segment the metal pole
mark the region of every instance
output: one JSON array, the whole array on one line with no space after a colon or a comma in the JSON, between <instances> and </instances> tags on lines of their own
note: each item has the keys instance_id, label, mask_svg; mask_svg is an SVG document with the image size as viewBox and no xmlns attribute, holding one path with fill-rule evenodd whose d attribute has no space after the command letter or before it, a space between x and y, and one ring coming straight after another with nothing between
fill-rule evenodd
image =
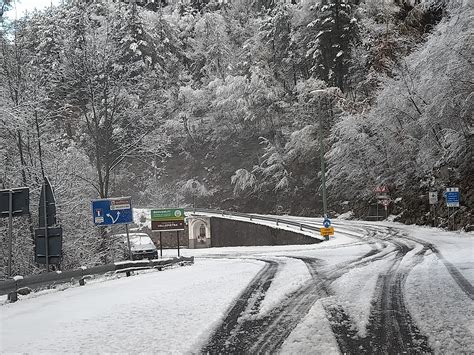
<instances>
[{"instance_id":1,"label":"metal pole","mask_svg":"<svg viewBox=\"0 0 474 355\"><path fill-rule=\"evenodd\" d=\"M47 188L46 184L46 180L44 180L44 184L43 188L44 194L44 218L45 238L45 249L46 265L46 269L48 273L49 271L49 253L48 232L48 219L46 189Z\"/></svg>"},{"instance_id":2,"label":"metal pole","mask_svg":"<svg viewBox=\"0 0 474 355\"><path fill-rule=\"evenodd\" d=\"M159 234L160 244L160 258L162 258L162 233L160 230Z\"/></svg>"},{"instance_id":3,"label":"metal pole","mask_svg":"<svg viewBox=\"0 0 474 355\"><path fill-rule=\"evenodd\" d=\"M8 234L9 238L8 251L8 277L12 277L12 232L13 212L13 191L9 189L9 225Z\"/></svg>"},{"instance_id":4,"label":"metal pole","mask_svg":"<svg viewBox=\"0 0 474 355\"><path fill-rule=\"evenodd\" d=\"M454 211L452 215L453 225L453 231L457 230L455 228L455 217L456 209L454 206L453 211Z\"/></svg>"},{"instance_id":5,"label":"metal pole","mask_svg":"<svg viewBox=\"0 0 474 355\"><path fill-rule=\"evenodd\" d=\"M320 115L319 140L320 138L320 149L321 171L322 189L323 209L323 213L324 217L327 217L327 202L326 187L325 166L325 161L324 157L325 153L323 138L322 125L322 115Z\"/></svg>"},{"instance_id":6,"label":"metal pole","mask_svg":"<svg viewBox=\"0 0 474 355\"><path fill-rule=\"evenodd\" d=\"M435 226L434 219L434 205L430 205L431 221L431 227L434 227Z\"/></svg>"},{"instance_id":7,"label":"metal pole","mask_svg":"<svg viewBox=\"0 0 474 355\"><path fill-rule=\"evenodd\" d=\"M177 245L178 253L178 257L180 257L180 250L179 235L179 231L175 231L177 232Z\"/></svg>"},{"instance_id":8,"label":"metal pole","mask_svg":"<svg viewBox=\"0 0 474 355\"><path fill-rule=\"evenodd\" d=\"M448 231L450 227L451 212L450 214L450 208L448 205L448 221L447 226L448 224Z\"/></svg>"},{"instance_id":9,"label":"metal pole","mask_svg":"<svg viewBox=\"0 0 474 355\"><path fill-rule=\"evenodd\" d=\"M129 231L128 224L125 224L126 229L127 241L129 253L129 259L132 260L133 260L133 258L131 248L130 240L129 235Z\"/></svg>"}]
</instances>

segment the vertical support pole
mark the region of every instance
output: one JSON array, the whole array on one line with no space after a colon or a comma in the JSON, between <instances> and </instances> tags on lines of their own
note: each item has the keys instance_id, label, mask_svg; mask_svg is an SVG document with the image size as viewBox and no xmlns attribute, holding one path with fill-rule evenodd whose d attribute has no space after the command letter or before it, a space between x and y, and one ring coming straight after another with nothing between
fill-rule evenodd
<instances>
[{"instance_id":1,"label":"vertical support pole","mask_svg":"<svg viewBox=\"0 0 474 355\"><path fill-rule=\"evenodd\" d=\"M379 206L378 199L376 199L376 216L377 214L376 219L376 221L379 221Z\"/></svg>"},{"instance_id":2,"label":"vertical support pole","mask_svg":"<svg viewBox=\"0 0 474 355\"><path fill-rule=\"evenodd\" d=\"M179 231L176 231L177 235L176 233L177 237L177 245L178 257L180 257L180 248L179 235Z\"/></svg>"},{"instance_id":3,"label":"vertical support pole","mask_svg":"<svg viewBox=\"0 0 474 355\"><path fill-rule=\"evenodd\" d=\"M452 215L453 225L453 231L457 230L455 228L455 219L456 207L454 207L453 210L454 211Z\"/></svg>"},{"instance_id":4,"label":"vertical support pole","mask_svg":"<svg viewBox=\"0 0 474 355\"><path fill-rule=\"evenodd\" d=\"M44 180L43 190L44 204L44 218L45 238L45 255L46 261L45 259L46 265L46 271L49 272L49 251L48 230L48 212L47 207L48 207L46 190L47 188L46 180Z\"/></svg>"},{"instance_id":5,"label":"vertical support pole","mask_svg":"<svg viewBox=\"0 0 474 355\"><path fill-rule=\"evenodd\" d=\"M8 244L8 277L12 277L12 232L13 212L13 192L11 189L9 192L9 220L8 235L9 239Z\"/></svg>"},{"instance_id":6,"label":"vertical support pole","mask_svg":"<svg viewBox=\"0 0 474 355\"><path fill-rule=\"evenodd\" d=\"M162 252L162 233L160 230L159 234L160 246L160 258L162 258L163 257Z\"/></svg>"},{"instance_id":7,"label":"vertical support pole","mask_svg":"<svg viewBox=\"0 0 474 355\"><path fill-rule=\"evenodd\" d=\"M131 248L130 240L129 235L129 231L128 224L125 224L126 230L127 240L129 255L129 259L132 260L133 260L133 258Z\"/></svg>"},{"instance_id":8,"label":"vertical support pole","mask_svg":"<svg viewBox=\"0 0 474 355\"><path fill-rule=\"evenodd\" d=\"M324 157L325 153L323 137L322 124L322 119L320 114L319 141L320 139L320 150L321 172L322 189L323 209L323 217L326 218L327 216L327 202L326 187L325 166L325 159Z\"/></svg>"},{"instance_id":9,"label":"vertical support pole","mask_svg":"<svg viewBox=\"0 0 474 355\"><path fill-rule=\"evenodd\" d=\"M432 205L434 204L430 205L431 221L431 227L434 227L435 226L434 217L434 205Z\"/></svg>"},{"instance_id":10,"label":"vertical support pole","mask_svg":"<svg viewBox=\"0 0 474 355\"><path fill-rule=\"evenodd\" d=\"M449 206L447 207L448 211L448 225L447 223L448 227L448 231L451 227L451 222L450 224L451 214L450 208Z\"/></svg>"}]
</instances>

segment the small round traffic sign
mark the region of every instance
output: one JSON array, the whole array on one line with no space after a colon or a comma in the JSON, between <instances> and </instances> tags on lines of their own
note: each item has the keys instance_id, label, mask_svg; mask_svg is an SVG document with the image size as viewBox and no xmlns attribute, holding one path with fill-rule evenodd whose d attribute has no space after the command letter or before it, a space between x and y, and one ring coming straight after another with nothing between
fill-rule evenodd
<instances>
[{"instance_id":1,"label":"small round traffic sign","mask_svg":"<svg viewBox=\"0 0 474 355\"><path fill-rule=\"evenodd\" d=\"M325 220L324 218L323 225L325 228L329 228L331 224L331 222L327 217Z\"/></svg>"}]
</instances>

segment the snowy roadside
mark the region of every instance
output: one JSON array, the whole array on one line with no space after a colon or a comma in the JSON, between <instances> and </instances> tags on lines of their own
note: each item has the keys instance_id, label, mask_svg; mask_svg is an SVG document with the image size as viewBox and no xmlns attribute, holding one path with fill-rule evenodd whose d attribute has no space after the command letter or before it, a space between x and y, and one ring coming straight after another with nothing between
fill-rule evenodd
<instances>
[{"instance_id":1,"label":"snowy roadside","mask_svg":"<svg viewBox=\"0 0 474 355\"><path fill-rule=\"evenodd\" d=\"M73 352L94 353L140 352L181 353L198 348L209 332L219 321L229 306L261 268L263 263L255 260L200 260L192 266L172 269L162 272L150 272L127 278L121 278L90 284L84 287L70 288L60 292L43 293L40 297L25 299L13 304L6 304L1 307L0 318L0 348L2 353L69 353Z\"/></svg>"}]
</instances>

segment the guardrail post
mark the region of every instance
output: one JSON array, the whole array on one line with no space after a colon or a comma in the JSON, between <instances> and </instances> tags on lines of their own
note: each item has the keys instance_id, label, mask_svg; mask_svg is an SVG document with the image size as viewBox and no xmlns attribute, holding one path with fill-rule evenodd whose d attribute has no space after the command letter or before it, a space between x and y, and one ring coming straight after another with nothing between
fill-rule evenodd
<instances>
[{"instance_id":1,"label":"guardrail post","mask_svg":"<svg viewBox=\"0 0 474 355\"><path fill-rule=\"evenodd\" d=\"M302 224L300 224L300 229L302 232L303 229Z\"/></svg>"},{"instance_id":2,"label":"guardrail post","mask_svg":"<svg viewBox=\"0 0 474 355\"><path fill-rule=\"evenodd\" d=\"M84 286L85 285L84 270L87 268L83 266L81 266L81 275L79 280L79 284L80 286Z\"/></svg>"},{"instance_id":3,"label":"guardrail post","mask_svg":"<svg viewBox=\"0 0 474 355\"><path fill-rule=\"evenodd\" d=\"M18 296L17 292L18 288L18 282L15 278L15 291L8 293L7 299L12 303L17 301L18 300Z\"/></svg>"},{"instance_id":4,"label":"guardrail post","mask_svg":"<svg viewBox=\"0 0 474 355\"><path fill-rule=\"evenodd\" d=\"M249 218L250 218L250 221L252 221L252 217L253 218L251 214Z\"/></svg>"},{"instance_id":5,"label":"guardrail post","mask_svg":"<svg viewBox=\"0 0 474 355\"><path fill-rule=\"evenodd\" d=\"M276 220L276 224L278 227L279 223L279 220L277 218Z\"/></svg>"}]
</instances>

